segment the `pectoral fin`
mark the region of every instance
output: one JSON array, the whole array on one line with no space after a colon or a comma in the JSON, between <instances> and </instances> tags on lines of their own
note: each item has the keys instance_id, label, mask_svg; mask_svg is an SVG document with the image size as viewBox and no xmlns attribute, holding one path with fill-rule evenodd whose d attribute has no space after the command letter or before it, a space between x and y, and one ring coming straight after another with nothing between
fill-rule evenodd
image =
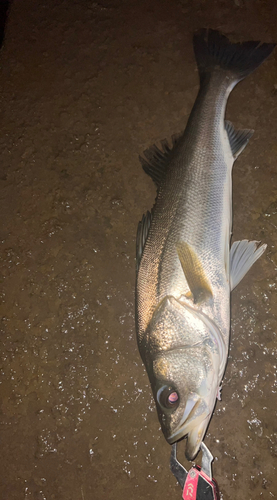
<instances>
[{"instance_id":1,"label":"pectoral fin","mask_svg":"<svg viewBox=\"0 0 277 500\"><path fill-rule=\"evenodd\" d=\"M199 259L194 251L189 244L180 241L177 245L177 251L181 265L191 292L194 303L198 303L203 302L207 300L213 296L210 284L206 276L202 265ZM190 298L189 294L186 296Z\"/></svg>"},{"instance_id":2,"label":"pectoral fin","mask_svg":"<svg viewBox=\"0 0 277 500\"><path fill-rule=\"evenodd\" d=\"M256 261L263 253L267 246L266 244L260 245L260 242L256 241L241 240L233 243L231 248L230 255L230 286L232 291L235 288L252 266Z\"/></svg>"}]
</instances>

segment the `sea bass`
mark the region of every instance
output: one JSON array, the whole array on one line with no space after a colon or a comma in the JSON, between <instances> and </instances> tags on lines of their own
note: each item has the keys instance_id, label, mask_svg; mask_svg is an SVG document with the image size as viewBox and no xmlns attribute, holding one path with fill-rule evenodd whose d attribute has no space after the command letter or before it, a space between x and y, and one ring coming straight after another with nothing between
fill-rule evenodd
<instances>
[{"instance_id":1,"label":"sea bass","mask_svg":"<svg viewBox=\"0 0 277 500\"><path fill-rule=\"evenodd\" d=\"M200 89L184 132L179 138L174 137L172 146L166 141L162 141L161 149L154 146L144 152L145 158L140 158L144 171L151 176L157 187L157 197L152 211L145 214L138 226L137 240L136 326L139 350L149 377L162 430L170 445L187 435L186 456L191 461L198 452L212 414L219 392L228 356L230 325L230 293L267 247L255 241L241 240L230 245L232 225L232 167L234 161L244 148L253 134L253 130L236 130L230 122L225 120L225 110L228 96L235 85L261 64L271 53L275 45L257 42L231 43L225 36L214 30L204 29L194 35L193 44L200 77Z\"/></svg>"}]
</instances>

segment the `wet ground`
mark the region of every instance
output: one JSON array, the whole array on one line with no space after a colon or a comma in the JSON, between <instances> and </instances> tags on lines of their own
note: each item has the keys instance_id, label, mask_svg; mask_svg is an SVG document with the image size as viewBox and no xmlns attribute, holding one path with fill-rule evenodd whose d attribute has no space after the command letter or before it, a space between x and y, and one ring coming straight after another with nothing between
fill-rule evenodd
<instances>
[{"instance_id":1,"label":"wet ground","mask_svg":"<svg viewBox=\"0 0 277 500\"><path fill-rule=\"evenodd\" d=\"M274 1L232 0L212 1L82 1L26 0L12 4L6 30L6 42L0 53L1 187L2 234L1 239L1 298L1 442L0 497L4 500L60 500L180 498L181 492L168 468L170 448L161 434L146 375L136 347L134 319L135 241L137 222L154 201L155 188L142 170L137 157L147 146L183 129L198 89L198 78L191 42L193 30L205 26L220 29L236 39L277 40L277 5ZM218 403L205 441L215 456L214 471L224 499L249 500L277 498L277 295L276 291L277 247L277 145L277 52L264 65L236 88L229 101L227 115L238 127L255 129L255 136L234 166L234 238L260 239L268 244L268 250L235 291L232 298L232 336L229 362L223 385L222 402Z\"/></svg>"}]
</instances>

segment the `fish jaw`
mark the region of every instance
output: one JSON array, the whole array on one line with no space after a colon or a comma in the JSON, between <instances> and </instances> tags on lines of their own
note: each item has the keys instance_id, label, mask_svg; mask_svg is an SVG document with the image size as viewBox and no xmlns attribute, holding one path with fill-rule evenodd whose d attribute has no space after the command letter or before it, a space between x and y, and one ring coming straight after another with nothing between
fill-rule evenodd
<instances>
[{"instance_id":1,"label":"fish jaw","mask_svg":"<svg viewBox=\"0 0 277 500\"><path fill-rule=\"evenodd\" d=\"M171 435L166 437L169 444L172 444L186 436L187 436L186 457L188 460L192 460L198 452L209 422L211 413L210 410L204 400L197 394L192 394L189 398L182 418L178 427Z\"/></svg>"},{"instance_id":2,"label":"fish jaw","mask_svg":"<svg viewBox=\"0 0 277 500\"><path fill-rule=\"evenodd\" d=\"M199 451L202 442L208 426L210 418L209 414L203 421L188 434L187 443L185 451L185 455L187 459L187 460L192 461L195 457Z\"/></svg>"}]
</instances>

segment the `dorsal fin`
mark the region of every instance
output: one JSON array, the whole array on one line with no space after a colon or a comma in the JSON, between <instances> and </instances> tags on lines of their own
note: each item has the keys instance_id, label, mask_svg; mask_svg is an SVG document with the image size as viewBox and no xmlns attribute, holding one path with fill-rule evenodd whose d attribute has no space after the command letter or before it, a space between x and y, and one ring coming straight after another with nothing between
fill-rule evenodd
<instances>
[{"instance_id":1,"label":"dorsal fin","mask_svg":"<svg viewBox=\"0 0 277 500\"><path fill-rule=\"evenodd\" d=\"M143 214L142 220L139 222L137 230L136 247L136 267L137 271L138 271L145 244L147 239L151 222L152 218L152 214L148 211L147 210L146 214Z\"/></svg>"},{"instance_id":2,"label":"dorsal fin","mask_svg":"<svg viewBox=\"0 0 277 500\"><path fill-rule=\"evenodd\" d=\"M175 148L182 133L171 136L172 144L171 147L166 139L161 141L161 149L154 145L144 151L145 158L139 157L140 161L145 172L152 178L155 183L157 187L159 187L164 177L169 158Z\"/></svg>"},{"instance_id":3,"label":"dorsal fin","mask_svg":"<svg viewBox=\"0 0 277 500\"><path fill-rule=\"evenodd\" d=\"M254 130L246 129L240 129L236 130L233 125L230 121L226 120L225 123L225 128L228 135L229 140L232 153L235 160L244 149L252 136L254 132Z\"/></svg>"}]
</instances>

